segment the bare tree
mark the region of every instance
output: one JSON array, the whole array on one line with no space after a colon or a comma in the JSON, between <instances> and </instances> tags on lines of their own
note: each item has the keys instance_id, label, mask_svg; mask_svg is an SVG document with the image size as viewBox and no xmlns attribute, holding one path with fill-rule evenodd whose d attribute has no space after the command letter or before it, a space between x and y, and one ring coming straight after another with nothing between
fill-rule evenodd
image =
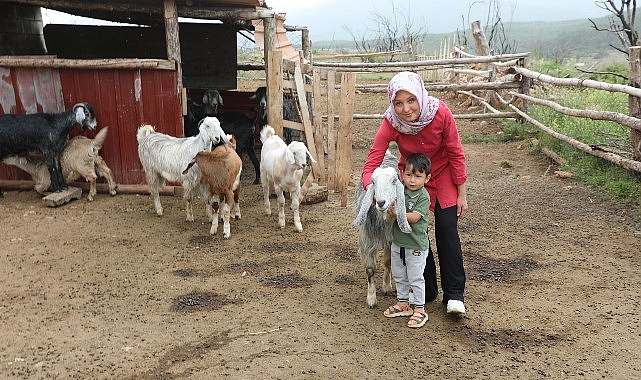
<instances>
[{"instance_id":1,"label":"bare tree","mask_svg":"<svg viewBox=\"0 0 641 380\"><path fill-rule=\"evenodd\" d=\"M490 54L501 54L516 53L518 46L517 40L509 40L510 27L506 27L501 16L501 0L491 0L488 6L486 20L484 28L484 33L487 37L487 41L490 49ZM458 39L462 46L467 46L468 40L466 32L469 29L465 26L472 24L468 10L467 21L462 15L463 28L462 32L457 29ZM474 6L484 4L484 1L476 0L471 2L469 10ZM513 7L510 17L513 18L514 9Z\"/></svg>"},{"instance_id":2,"label":"bare tree","mask_svg":"<svg viewBox=\"0 0 641 380\"><path fill-rule=\"evenodd\" d=\"M604 31L614 33L620 41L622 47L618 47L610 44L611 47L627 55L629 47L639 45L639 34L634 28L637 4L636 0L602 0L594 2L596 5L612 14L608 19L609 27L599 27L594 20L588 19L596 31Z\"/></svg>"},{"instance_id":3,"label":"bare tree","mask_svg":"<svg viewBox=\"0 0 641 380\"><path fill-rule=\"evenodd\" d=\"M426 31L424 26L417 26L412 17L411 8L406 11L397 9L392 2L392 7L391 16L378 12L374 12L370 15L372 20L377 27L374 36L368 36L364 35L359 37L347 27L342 26L351 36L356 48L359 53L376 52L385 52L399 50L415 51L417 46L422 45ZM388 59L393 60L393 54Z\"/></svg>"}]
</instances>

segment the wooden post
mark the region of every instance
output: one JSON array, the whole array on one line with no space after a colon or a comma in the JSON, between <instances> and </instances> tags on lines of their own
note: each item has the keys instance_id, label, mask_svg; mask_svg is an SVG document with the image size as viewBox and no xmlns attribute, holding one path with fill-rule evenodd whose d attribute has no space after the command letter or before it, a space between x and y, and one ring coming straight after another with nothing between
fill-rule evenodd
<instances>
[{"instance_id":1,"label":"wooden post","mask_svg":"<svg viewBox=\"0 0 641 380\"><path fill-rule=\"evenodd\" d=\"M532 80L525 76L521 76L520 80L521 84L520 88L520 92L525 95L530 95L531 84ZM518 63L522 67L529 69L530 63L530 57L519 59ZM528 113L529 107L529 102L523 98L521 110L526 113ZM521 117L519 117L520 122L526 121Z\"/></svg>"},{"instance_id":2,"label":"wooden post","mask_svg":"<svg viewBox=\"0 0 641 380\"><path fill-rule=\"evenodd\" d=\"M641 84L641 46L634 46L629 48L629 85L633 87L639 88ZM641 161L641 132L632 128L631 129L631 138L633 158L634 160ZM641 118L641 98L629 94L628 101L630 115L637 118Z\"/></svg>"},{"instance_id":3,"label":"wooden post","mask_svg":"<svg viewBox=\"0 0 641 380\"><path fill-rule=\"evenodd\" d=\"M313 104L313 115L314 139L317 157L315 157L321 169L325 168L325 149L326 133L324 133L322 120L321 99L323 98L321 90L321 85L322 77L320 68L314 67L312 72L313 78L312 88L313 90L312 94ZM327 178L326 172L318 179L319 184L326 184Z\"/></svg>"},{"instance_id":4,"label":"wooden post","mask_svg":"<svg viewBox=\"0 0 641 380\"><path fill-rule=\"evenodd\" d=\"M327 139L328 161L327 165L328 171L328 176L327 185L329 190L337 190L336 175L337 168L336 167L336 140L335 117L335 109L334 105L336 94L336 70L327 70Z\"/></svg>"},{"instance_id":5,"label":"wooden post","mask_svg":"<svg viewBox=\"0 0 641 380\"><path fill-rule=\"evenodd\" d=\"M318 156L316 148L314 133L309 116L310 115L306 97L305 87L302 75L301 66L299 62L295 62L294 75L297 96L300 109L301 119L303 125L307 143L307 147L312 156L316 160L318 160ZM324 173L318 162L312 163L312 170L316 178L323 178Z\"/></svg>"},{"instance_id":6,"label":"wooden post","mask_svg":"<svg viewBox=\"0 0 641 380\"><path fill-rule=\"evenodd\" d=\"M266 17L262 19L263 23L264 31L264 60L267 66L269 60L269 52L275 50L276 46L276 27L275 14L270 17Z\"/></svg>"},{"instance_id":7,"label":"wooden post","mask_svg":"<svg viewBox=\"0 0 641 380\"><path fill-rule=\"evenodd\" d=\"M350 72L341 74L341 105L339 119L339 125L337 137L337 179L338 187L341 192L341 206L346 208L348 199L348 186L351 175L352 147L351 127L353 120L355 97L356 93L355 88L355 73Z\"/></svg>"},{"instance_id":8,"label":"wooden post","mask_svg":"<svg viewBox=\"0 0 641 380\"><path fill-rule=\"evenodd\" d=\"M267 56L267 82L268 124L273 127L275 131L279 136L283 137L283 75L282 52L277 50L269 50Z\"/></svg>"},{"instance_id":9,"label":"wooden post","mask_svg":"<svg viewBox=\"0 0 641 380\"><path fill-rule=\"evenodd\" d=\"M312 51L311 42L309 38L309 31L307 28L303 28L301 33L303 57L311 63L312 57Z\"/></svg>"},{"instance_id":10,"label":"wooden post","mask_svg":"<svg viewBox=\"0 0 641 380\"><path fill-rule=\"evenodd\" d=\"M182 65L180 45L179 35L178 14L175 0L164 0L164 13L165 31L167 54L168 60L173 60L176 64L177 88L177 94L181 94L183 86L182 83Z\"/></svg>"}]
</instances>

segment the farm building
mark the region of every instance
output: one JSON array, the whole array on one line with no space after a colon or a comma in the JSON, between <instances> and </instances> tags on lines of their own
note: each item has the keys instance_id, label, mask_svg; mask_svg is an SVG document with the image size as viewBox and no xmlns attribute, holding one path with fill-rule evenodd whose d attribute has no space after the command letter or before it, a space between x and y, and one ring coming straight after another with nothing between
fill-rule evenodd
<instances>
[{"instance_id":1,"label":"farm building","mask_svg":"<svg viewBox=\"0 0 641 380\"><path fill-rule=\"evenodd\" d=\"M101 151L117 182L122 187L145 184L144 173L137 154L136 130L142 124L151 124L160 132L176 136L184 136L183 121L188 97L198 95L210 88L228 91L230 103L237 102L239 107L251 107L251 101L244 94L233 96L237 85L237 40L240 32L251 36L259 25L261 30L254 38L261 38L260 45L273 49L276 40L275 21L280 16L268 7L264 0L204 0L196 2L188 0L44 1L5 1L0 6L0 114L12 113L61 112L80 102L87 102L94 107L99 128L109 126L109 136ZM41 7L81 16L118 23L106 25L43 25ZM27 174L12 166L0 164L0 180L6 181L31 179ZM179 22L179 17L212 21L208 22ZM94 131L86 136L93 137Z\"/></svg>"}]
</instances>

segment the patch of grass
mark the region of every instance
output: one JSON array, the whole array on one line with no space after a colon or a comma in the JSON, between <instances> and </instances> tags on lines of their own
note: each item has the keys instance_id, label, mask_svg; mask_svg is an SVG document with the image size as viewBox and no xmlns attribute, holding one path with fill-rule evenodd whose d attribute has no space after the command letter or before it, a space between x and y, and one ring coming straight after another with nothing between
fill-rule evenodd
<instances>
[{"instance_id":1,"label":"patch of grass","mask_svg":"<svg viewBox=\"0 0 641 380\"><path fill-rule=\"evenodd\" d=\"M602 159L590 155L576 149L566 143L552 137L540 130L537 137L542 145L553 151L565 160L562 170L569 171L579 180L620 202L634 207L641 213L641 175L618 166ZM583 143L592 145L597 144L615 148L624 152L631 152L630 139L630 129L617 123L566 116L546 107L533 105L529 111L530 116L553 130ZM627 101L627 95L596 90L580 89L563 89L545 90L537 89L536 96L545 99L549 99L569 108L619 112L623 114L628 114Z\"/></svg>"}]
</instances>

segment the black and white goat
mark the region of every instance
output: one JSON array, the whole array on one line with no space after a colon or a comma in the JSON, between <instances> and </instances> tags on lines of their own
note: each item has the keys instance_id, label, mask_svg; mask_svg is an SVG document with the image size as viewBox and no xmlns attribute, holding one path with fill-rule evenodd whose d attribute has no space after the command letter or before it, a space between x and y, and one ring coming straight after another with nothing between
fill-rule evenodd
<instances>
[{"instance_id":1,"label":"black and white goat","mask_svg":"<svg viewBox=\"0 0 641 380\"><path fill-rule=\"evenodd\" d=\"M395 207L396 215L396 221L403 232L411 233L411 227L408 222L405 208L404 187L398 175L398 159L387 150L382 166L375 169L371 177L372 183L364 191L361 180L356 186L356 198L354 204L354 210L357 216L351 225L359 229L358 242L358 249L360 257L365 264L368 284L367 291L367 303L370 308L377 304L376 295L375 277L377 266L377 254L382 248L384 269L383 274L383 290L386 295L392 293L391 272L390 268L391 262L391 243L392 227L395 220L391 218L388 212L390 207Z\"/></svg>"},{"instance_id":2,"label":"black and white goat","mask_svg":"<svg viewBox=\"0 0 641 380\"><path fill-rule=\"evenodd\" d=\"M288 145L277 135L271 126L267 125L261 130L260 137L263 144L261 152L261 179L264 199L265 213L271 216L270 199L270 189L272 185L277 196L278 210L278 224L280 228L285 228L285 202L284 191L289 192L293 214L294 227L297 232L302 232L303 228L301 223L299 210L300 202L299 197L301 189L301 180L303 172L307 165L307 156L312 162L316 162L303 142L295 141Z\"/></svg>"},{"instance_id":3,"label":"black and white goat","mask_svg":"<svg viewBox=\"0 0 641 380\"><path fill-rule=\"evenodd\" d=\"M51 179L51 191L56 192L67 189L67 184L63 175L60 162L60 155L64 145L68 140L69 132L79 123L82 130L94 130L97 124L93 108L87 103L78 103L68 110L60 113L8 114L0 115L0 159L29 152L38 151L42 153Z\"/></svg>"},{"instance_id":4,"label":"black and white goat","mask_svg":"<svg viewBox=\"0 0 641 380\"><path fill-rule=\"evenodd\" d=\"M183 175L183 171L197 154L202 151L210 151L212 146L224 142L228 143L227 137L222 129L218 120L214 117L206 117L200 122L198 135L191 137L180 138L156 132L152 125L143 125L137 130L138 151L139 157L145 172L146 178L157 215L163 215L163 210L160 200L159 193L166 180L181 183L185 191L183 197L186 204L186 220L190 222L194 220L191 202L195 188L200 185L201 173L199 169L195 168ZM205 199L207 217L211 219L211 210L208 205L208 197L204 186L202 186L204 201Z\"/></svg>"}]
</instances>

